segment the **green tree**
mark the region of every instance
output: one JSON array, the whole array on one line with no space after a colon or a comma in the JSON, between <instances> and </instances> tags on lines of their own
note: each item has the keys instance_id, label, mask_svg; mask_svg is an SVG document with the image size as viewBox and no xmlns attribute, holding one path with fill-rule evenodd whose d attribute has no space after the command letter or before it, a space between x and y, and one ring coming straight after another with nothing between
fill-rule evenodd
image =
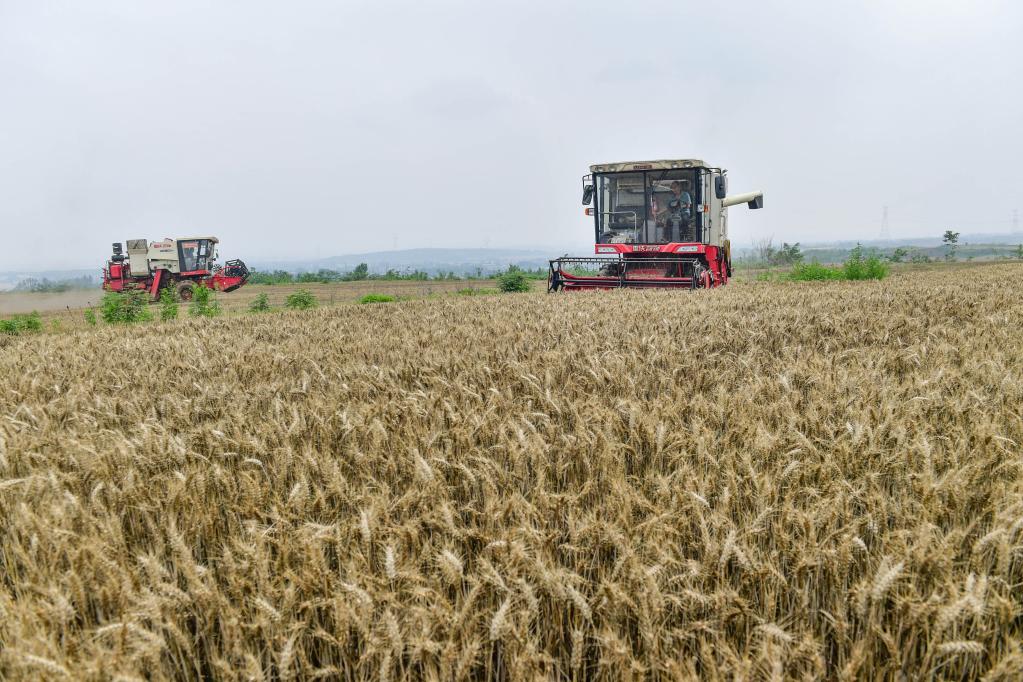
<instances>
[{"instance_id":1,"label":"green tree","mask_svg":"<svg viewBox=\"0 0 1023 682\"><path fill-rule=\"evenodd\" d=\"M1021 244L1017 246L1015 253L1017 259L1023 260L1023 244Z\"/></svg>"},{"instance_id":2,"label":"green tree","mask_svg":"<svg viewBox=\"0 0 1023 682\"><path fill-rule=\"evenodd\" d=\"M214 290L202 285L198 285L193 288L193 297L188 309L189 316L198 317L212 318L221 314L221 309L216 297Z\"/></svg>"},{"instance_id":3,"label":"green tree","mask_svg":"<svg viewBox=\"0 0 1023 682\"><path fill-rule=\"evenodd\" d=\"M531 287L525 273L514 266L509 266L509 270L497 277L498 288L503 292L509 293L514 292L525 292L529 291Z\"/></svg>"},{"instance_id":4,"label":"green tree","mask_svg":"<svg viewBox=\"0 0 1023 682\"><path fill-rule=\"evenodd\" d=\"M908 249L901 247L896 247L889 258L890 261L894 263L899 263L903 262L908 254Z\"/></svg>"},{"instance_id":5,"label":"green tree","mask_svg":"<svg viewBox=\"0 0 1023 682\"><path fill-rule=\"evenodd\" d=\"M354 269L345 275L344 279L351 281L361 281L369 278L368 264L364 263L359 263Z\"/></svg>"},{"instance_id":6,"label":"green tree","mask_svg":"<svg viewBox=\"0 0 1023 682\"><path fill-rule=\"evenodd\" d=\"M294 310L303 310L316 307L317 303L315 296L310 292L306 290L300 290L287 296L285 303L286 308Z\"/></svg>"},{"instance_id":7,"label":"green tree","mask_svg":"<svg viewBox=\"0 0 1023 682\"><path fill-rule=\"evenodd\" d=\"M127 324L152 320L152 314L147 307L148 295L145 291L128 291L126 292L109 292L104 295L100 305L101 316L107 324Z\"/></svg>"},{"instance_id":8,"label":"green tree","mask_svg":"<svg viewBox=\"0 0 1023 682\"><path fill-rule=\"evenodd\" d=\"M179 313L178 298L176 290L171 287L167 287L161 290L159 301L160 307L160 320L167 321L177 319Z\"/></svg>"},{"instance_id":9,"label":"green tree","mask_svg":"<svg viewBox=\"0 0 1023 682\"><path fill-rule=\"evenodd\" d=\"M771 265L779 265L783 266L792 265L802 262L804 255L801 250L799 243L790 244L784 241L781 248L771 252L769 261Z\"/></svg>"},{"instance_id":10,"label":"green tree","mask_svg":"<svg viewBox=\"0 0 1023 682\"><path fill-rule=\"evenodd\" d=\"M952 230L946 230L942 240L947 249L945 256L946 261L951 261L955 259L956 245L957 245L960 233Z\"/></svg>"},{"instance_id":11,"label":"green tree","mask_svg":"<svg viewBox=\"0 0 1023 682\"><path fill-rule=\"evenodd\" d=\"M269 303L267 293L261 293L251 302L248 308L249 312L254 313L260 313L269 311L271 308Z\"/></svg>"}]
</instances>

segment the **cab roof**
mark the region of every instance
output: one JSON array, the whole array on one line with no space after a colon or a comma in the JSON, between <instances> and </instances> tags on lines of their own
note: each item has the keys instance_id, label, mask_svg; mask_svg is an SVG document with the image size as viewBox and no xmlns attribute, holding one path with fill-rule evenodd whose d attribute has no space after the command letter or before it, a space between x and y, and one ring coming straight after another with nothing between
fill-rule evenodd
<instances>
[{"instance_id":1,"label":"cab roof","mask_svg":"<svg viewBox=\"0 0 1023 682\"><path fill-rule=\"evenodd\" d=\"M212 236L193 236L191 237L185 237L165 238L165 241L185 241L208 240L214 243L219 243L219 238Z\"/></svg>"},{"instance_id":2,"label":"cab roof","mask_svg":"<svg viewBox=\"0 0 1023 682\"><path fill-rule=\"evenodd\" d=\"M695 159L676 159L671 160L630 161L592 165L589 170L593 173L621 172L630 171L657 170L665 170L689 168L708 168L703 160Z\"/></svg>"}]
</instances>

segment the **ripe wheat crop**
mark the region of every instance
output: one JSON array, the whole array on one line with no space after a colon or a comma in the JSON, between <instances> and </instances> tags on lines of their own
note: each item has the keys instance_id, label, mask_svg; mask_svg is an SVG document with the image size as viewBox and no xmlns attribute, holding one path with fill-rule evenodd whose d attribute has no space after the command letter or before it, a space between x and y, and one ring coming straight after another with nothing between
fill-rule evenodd
<instances>
[{"instance_id":1,"label":"ripe wheat crop","mask_svg":"<svg viewBox=\"0 0 1023 682\"><path fill-rule=\"evenodd\" d=\"M177 679L856 679L1019 679L1023 666L1023 307L1019 266L895 274L882 282L742 283L706 292L621 291L587 294L466 297L84 330L0 340L0 678Z\"/></svg>"}]
</instances>

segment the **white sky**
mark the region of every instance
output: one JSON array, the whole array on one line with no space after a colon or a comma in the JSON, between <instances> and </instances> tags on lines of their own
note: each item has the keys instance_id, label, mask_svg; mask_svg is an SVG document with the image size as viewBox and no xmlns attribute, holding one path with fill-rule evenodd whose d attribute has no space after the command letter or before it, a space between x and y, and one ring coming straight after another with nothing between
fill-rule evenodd
<instances>
[{"instance_id":1,"label":"white sky","mask_svg":"<svg viewBox=\"0 0 1023 682\"><path fill-rule=\"evenodd\" d=\"M113 240L216 233L225 258L303 258L395 248L507 246L549 248L592 244L592 224L581 214L579 180L591 163L652 158L697 157L730 169L730 190L765 189L765 210L731 209L733 242L771 235L778 241L877 238L885 204L893 237L939 235L946 229L1009 232L1013 208L1023 209L1023 14L1020 3L994 1L734 2L321 2L92 0L88 2L0 1L0 270L101 266Z\"/></svg>"}]
</instances>

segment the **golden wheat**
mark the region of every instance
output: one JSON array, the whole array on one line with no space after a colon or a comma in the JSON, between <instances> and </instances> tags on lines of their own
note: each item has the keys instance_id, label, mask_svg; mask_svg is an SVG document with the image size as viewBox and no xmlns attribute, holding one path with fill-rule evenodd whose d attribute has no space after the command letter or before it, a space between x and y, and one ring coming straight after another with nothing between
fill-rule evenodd
<instances>
[{"instance_id":1,"label":"golden wheat","mask_svg":"<svg viewBox=\"0 0 1023 682\"><path fill-rule=\"evenodd\" d=\"M1018 286L1023 266L995 266L899 273L881 283L739 283L705 293L642 291L449 299L78 331L2 340L0 367L0 678L360 679L624 679L951 678L1018 679L1023 670L1023 305Z\"/></svg>"}]
</instances>

